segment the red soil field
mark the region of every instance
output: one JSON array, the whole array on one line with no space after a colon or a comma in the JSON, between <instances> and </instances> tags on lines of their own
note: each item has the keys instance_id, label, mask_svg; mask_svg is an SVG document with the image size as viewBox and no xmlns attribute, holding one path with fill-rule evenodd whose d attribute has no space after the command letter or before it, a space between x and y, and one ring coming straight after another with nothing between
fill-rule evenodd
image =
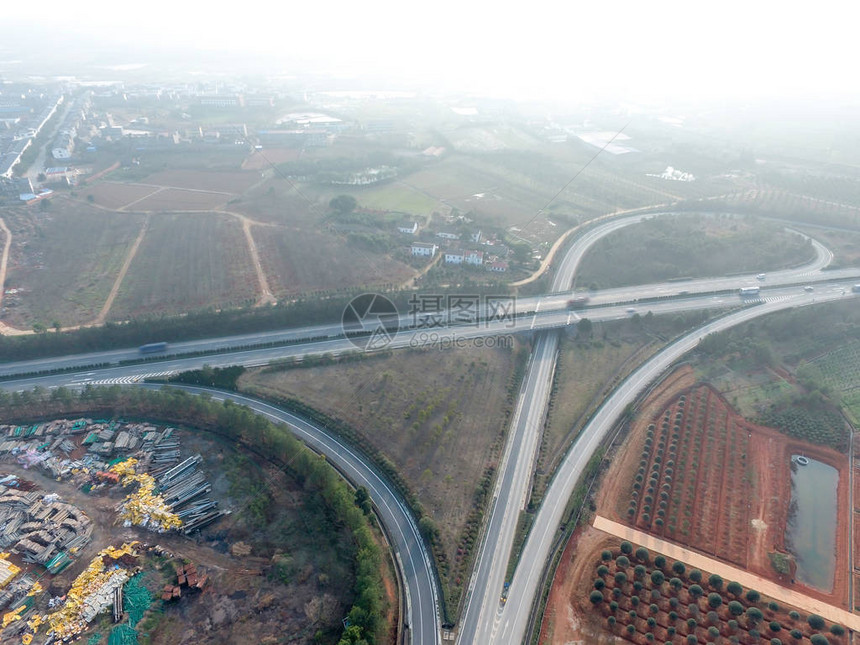
<instances>
[{"instance_id":1,"label":"red soil field","mask_svg":"<svg viewBox=\"0 0 860 645\"><path fill-rule=\"evenodd\" d=\"M706 384L674 388L670 402L662 403L660 412L640 416L616 472L627 488L615 490L615 497L604 505L604 513L614 513L616 520L777 581L781 578L772 568L767 554L771 552L786 552L785 536L791 493L790 456L799 452L835 467L839 473L838 508L847 508L848 460L835 450L786 437L773 429L748 422L736 413L718 392ZM807 589L809 594L842 606L848 606L848 521L840 516L836 544L837 563L834 590Z\"/></svg>"},{"instance_id":2,"label":"red soil field","mask_svg":"<svg viewBox=\"0 0 860 645\"><path fill-rule=\"evenodd\" d=\"M694 384L693 371L687 366L669 375L643 402L638 418L618 456L614 459L598 497L598 510L608 517L778 581L767 554L774 551L786 552L785 533L791 492L790 455L799 452L835 467L839 473L837 500L839 509L846 509L849 477L847 458L833 449L789 438L775 430L746 421L711 386ZM840 606L848 605L848 521L840 515L837 530L835 586L831 593L804 587L804 592ZM632 517L628 515L643 454L646 462ZM647 522L644 509L652 472L658 474ZM668 411L668 427L664 438L662 425ZM649 449L645 450L651 425L653 434ZM663 439L661 462L655 461ZM675 432L676 418L680 424L680 432ZM666 502L662 516L660 502ZM667 467L672 469L666 481Z\"/></svg>"}]
</instances>

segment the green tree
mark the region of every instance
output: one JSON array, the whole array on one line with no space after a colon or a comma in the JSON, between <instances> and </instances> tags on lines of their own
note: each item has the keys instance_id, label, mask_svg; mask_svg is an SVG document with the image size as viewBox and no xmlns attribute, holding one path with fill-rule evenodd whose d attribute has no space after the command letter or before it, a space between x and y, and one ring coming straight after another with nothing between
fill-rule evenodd
<instances>
[{"instance_id":1,"label":"green tree","mask_svg":"<svg viewBox=\"0 0 860 645\"><path fill-rule=\"evenodd\" d=\"M352 195L343 194L331 199L329 205L331 209L341 214L347 214L355 210L357 206L357 201Z\"/></svg>"},{"instance_id":2,"label":"green tree","mask_svg":"<svg viewBox=\"0 0 860 645\"><path fill-rule=\"evenodd\" d=\"M372 505L368 491L363 485L355 489L354 500L355 505L362 510L365 515L370 515L372 511Z\"/></svg>"},{"instance_id":3,"label":"green tree","mask_svg":"<svg viewBox=\"0 0 860 645\"><path fill-rule=\"evenodd\" d=\"M430 540L435 539L438 533L438 529L432 519L428 516L424 514L419 521L419 529L424 536Z\"/></svg>"},{"instance_id":4,"label":"green tree","mask_svg":"<svg viewBox=\"0 0 860 645\"><path fill-rule=\"evenodd\" d=\"M577 324L577 331L582 337L587 338L591 338L593 334L593 324L591 320L587 318L582 318Z\"/></svg>"},{"instance_id":5,"label":"green tree","mask_svg":"<svg viewBox=\"0 0 860 645\"><path fill-rule=\"evenodd\" d=\"M754 607L749 607L746 611L747 618L752 625L759 623L763 618L763 614L758 608Z\"/></svg>"},{"instance_id":6,"label":"green tree","mask_svg":"<svg viewBox=\"0 0 860 645\"><path fill-rule=\"evenodd\" d=\"M810 627L816 630L820 630L824 628L826 623L824 619L820 616L816 614L810 614L810 616L806 619Z\"/></svg>"},{"instance_id":7,"label":"green tree","mask_svg":"<svg viewBox=\"0 0 860 645\"><path fill-rule=\"evenodd\" d=\"M708 604L711 608L715 609L722 605L722 597L717 593L710 593L708 596Z\"/></svg>"}]
</instances>

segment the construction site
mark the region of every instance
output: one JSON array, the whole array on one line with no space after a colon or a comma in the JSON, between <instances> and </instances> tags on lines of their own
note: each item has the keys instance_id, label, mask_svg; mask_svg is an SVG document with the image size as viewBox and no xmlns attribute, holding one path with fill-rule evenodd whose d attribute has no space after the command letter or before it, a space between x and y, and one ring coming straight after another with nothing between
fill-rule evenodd
<instances>
[{"instance_id":1,"label":"construction site","mask_svg":"<svg viewBox=\"0 0 860 645\"><path fill-rule=\"evenodd\" d=\"M155 531L180 530L185 533L191 533L216 520L221 514L217 502L210 498L211 487L205 476L198 468L201 461L200 454L182 459L180 442L171 427L161 428L148 424L86 419L67 420L63 419L26 426L0 425L0 463L11 460L27 469L37 468L57 481L69 481L87 492L96 492L101 488L118 484L138 487L123 506L121 518L130 525L140 525Z\"/></svg>"},{"instance_id":2,"label":"construction site","mask_svg":"<svg viewBox=\"0 0 860 645\"><path fill-rule=\"evenodd\" d=\"M337 641L352 602L354 576L350 533L326 511L317 493L283 470L234 444L204 431L153 423L72 418L35 423L0 425L0 581L0 643L49 645L75 641L92 645L131 645L138 642L213 645L228 642L278 642L285 633L293 634L296 645Z\"/></svg>"},{"instance_id":3,"label":"construction site","mask_svg":"<svg viewBox=\"0 0 860 645\"><path fill-rule=\"evenodd\" d=\"M72 567L90 543L98 524L77 506L63 499L63 490L80 498L99 501L113 511L99 517L101 525L112 516L114 527L139 527L145 531L190 535L224 515L210 495L212 488L202 470L200 454L184 457L176 429L139 423L77 419L53 421L31 425L0 425L0 611L3 615L0 642L41 643L72 642L86 632L100 613L110 614L116 627L111 630L108 643L137 643L134 626L152 602L151 594L139 583L129 586L141 568L141 560L154 548L159 557L173 556L161 547L149 547L132 540L117 547L95 543L94 548L103 547L64 592L57 594L61 573L69 567L72 574L81 567ZM171 600L178 597L183 586L194 593L203 589L209 579L192 564L177 563L175 592L171 586ZM20 471L50 485L52 491L41 490ZM4 463L18 473L2 472Z\"/></svg>"}]
</instances>

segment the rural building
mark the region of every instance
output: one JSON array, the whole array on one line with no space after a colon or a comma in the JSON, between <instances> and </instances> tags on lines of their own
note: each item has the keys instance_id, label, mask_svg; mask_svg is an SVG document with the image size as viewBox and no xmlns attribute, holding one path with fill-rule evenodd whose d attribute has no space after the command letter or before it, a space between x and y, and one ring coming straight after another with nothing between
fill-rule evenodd
<instances>
[{"instance_id":1,"label":"rural building","mask_svg":"<svg viewBox=\"0 0 860 645\"><path fill-rule=\"evenodd\" d=\"M68 159L71 157L74 150L74 129L70 132L61 132L55 141L51 153L54 159Z\"/></svg>"},{"instance_id":2,"label":"rural building","mask_svg":"<svg viewBox=\"0 0 860 645\"><path fill-rule=\"evenodd\" d=\"M417 231L418 227L418 223L413 221L414 222L404 222L398 225L398 231L403 234L414 235Z\"/></svg>"},{"instance_id":3,"label":"rural building","mask_svg":"<svg viewBox=\"0 0 860 645\"><path fill-rule=\"evenodd\" d=\"M436 233L436 236L443 239L454 240L460 240L460 234L452 230L448 229L443 229Z\"/></svg>"},{"instance_id":4,"label":"rural building","mask_svg":"<svg viewBox=\"0 0 860 645\"><path fill-rule=\"evenodd\" d=\"M76 172L72 169L68 167L51 167L45 169L44 173L45 175L45 183L68 182L76 176Z\"/></svg>"},{"instance_id":5,"label":"rural building","mask_svg":"<svg viewBox=\"0 0 860 645\"><path fill-rule=\"evenodd\" d=\"M487 264L487 270L493 272L506 272L509 266L508 262L504 261L498 261Z\"/></svg>"},{"instance_id":6,"label":"rural building","mask_svg":"<svg viewBox=\"0 0 860 645\"><path fill-rule=\"evenodd\" d=\"M467 250L465 251L452 249L445 252L445 263L458 265L461 264L467 264L475 266L481 266L483 263L483 252L475 250Z\"/></svg>"},{"instance_id":7,"label":"rural building","mask_svg":"<svg viewBox=\"0 0 860 645\"><path fill-rule=\"evenodd\" d=\"M437 250L438 250L438 246L434 244L420 243L415 243L411 245L411 252L413 256L417 256L434 257Z\"/></svg>"},{"instance_id":8,"label":"rural building","mask_svg":"<svg viewBox=\"0 0 860 645\"><path fill-rule=\"evenodd\" d=\"M474 250L471 250L464 253L464 259L465 263L476 266L479 266L483 264L483 252Z\"/></svg>"}]
</instances>

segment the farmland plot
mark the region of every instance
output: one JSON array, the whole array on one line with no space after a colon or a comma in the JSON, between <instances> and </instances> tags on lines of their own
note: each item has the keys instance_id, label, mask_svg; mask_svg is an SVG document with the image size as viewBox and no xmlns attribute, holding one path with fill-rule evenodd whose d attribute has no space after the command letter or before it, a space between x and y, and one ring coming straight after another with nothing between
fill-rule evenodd
<instances>
[{"instance_id":1,"label":"farmland plot","mask_svg":"<svg viewBox=\"0 0 860 645\"><path fill-rule=\"evenodd\" d=\"M155 192L157 188L150 186L113 182L102 182L83 188L87 200L96 205L109 210L118 210Z\"/></svg>"},{"instance_id":2,"label":"farmland plot","mask_svg":"<svg viewBox=\"0 0 860 645\"><path fill-rule=\"evenodd\" d=\"M50 326L56 321L65 326L86 323L95 317L104 303L119 272L127 253L137 236L144 219L142 215L112 214L63 199L55 199L47 211L32 209L3 214L13 238L5 288L20 290L14 295L4 297L4 321L15 327L27 329L38 323Z\"/></svg>"},{"instance_id":3,"label":"farmland plot","mask_svg":"<svg viewBox=\"0 0 860 645\"><path fill-rule=\"evenodd\" d=\"M198 214L152 215L149 230L137 253L110 313L110 319L121 320L153 313L179 313L203 307L219 307L242 304L254 299L256 291L256 276L240 224L231 217L216 213Z\"/></svg>"},{"instance_id":4,"label":"farmland plot","mask_svg":"<svg viewBox=\"0 0 860 645\"><path fill-rule=\"evenodd\" d=\"M256 172L240 172L200 171L180 169L175 169L155 173L143 179L141 183L175 188L239 194L260 180L260 174Z\"/></svg>"},{"instance_id":5,"label":"farmland plot","mask_svg":"<svg viewBox=\"0 0 860 645\"><path fill-rule=\"evenodd\" d=\"M210 192L205 192L171 188L157 190L134 205L134 210L145 211L202 211L214 209L226 203L230 198L229 194Z\"/></svg>"},{"instance_id":6,"label":"farmland plot","mask_svg":"<svg viewBox=\"0 0 860 645\"><path fill-rule=\"evenodd\" d=\"M747 532L750 518L748 501L752 492L752 483L746 460L750 432L741 418L732 415L717 393L709 387L702 386L680 395L647 429L638 469L631 488L627 514L638 528L682 543L694 545L701 551L747 567Z\"/></svg>"},{"instance_id":7,"label":"farmland plot","mask_svg":"<svg viewBox=\"0 0 860 645\"><path fill-rule=\"evenodd\" d=\"M593 624L618 637L614 642L651 643L739 643L748 644L768 642L770 635L780 635L779 643L810 643L814 637L830 644L845 644L845 628L831 630L827 621L774 601L752 589L747 589L737 582L725 581L718 575L690 568L682 562L669 560L662 556L652 557L648 550L623 541L621 546L586 555L591 564L590 573L594 576L590 592L578 594L578 608L594 616L599 620Z\"/></svg>"},{"instance_id":8,"label":"farmland plot","mask_svg":"<svg viewBox=\"0 0 860 645\"><path fill-rule=\"evenodd\" d=\"M771 427L754 424L741 417L710 384L687 386L680 380L661 393L659 406L647 400L643 405L643 414L618 460L613 464L600 503L620 520L637 529L786 584L795 577L776 570L770 558L775 553L788 554L792 550L788 528L791 510L791 454L802 454L833 467L839 472L836 493L837 508L848 506L848 461L843 452L789 436ZM833 549L837 564L832 589L821 589L803 585L808 595L841 603L848 599L848 560L849 524L844 516L838 516L834 545L820 545L819 549Z\"/></svg>"},{"instance_id":9,"label":"farmland plot","mask_svg":"<svg viewBox=\"0 0 860 645\"><path fill-rule=\"evenodd\" d=\"M329 233L298 231L267 227L254 227L253 233L272 292L277 296L292 295L307 292L353 288L365 286L396 285L410 278L414 272L410 267L386 256L368 252L350 245L344 240Z\"/></svg>"},{"instance_id":10,"label":"farmland plot","mask_svg":"<svg viewBox=\"0 0 860 645\"><path fill-rule=\"evenodd\" d=\"M800 368L801 373L804 369L814 372L824 384L834 392L841 395L844 409L855 425L860 425L860 341L854 341L846 344L815 359Z\"/></svg>"}]
</instances>

